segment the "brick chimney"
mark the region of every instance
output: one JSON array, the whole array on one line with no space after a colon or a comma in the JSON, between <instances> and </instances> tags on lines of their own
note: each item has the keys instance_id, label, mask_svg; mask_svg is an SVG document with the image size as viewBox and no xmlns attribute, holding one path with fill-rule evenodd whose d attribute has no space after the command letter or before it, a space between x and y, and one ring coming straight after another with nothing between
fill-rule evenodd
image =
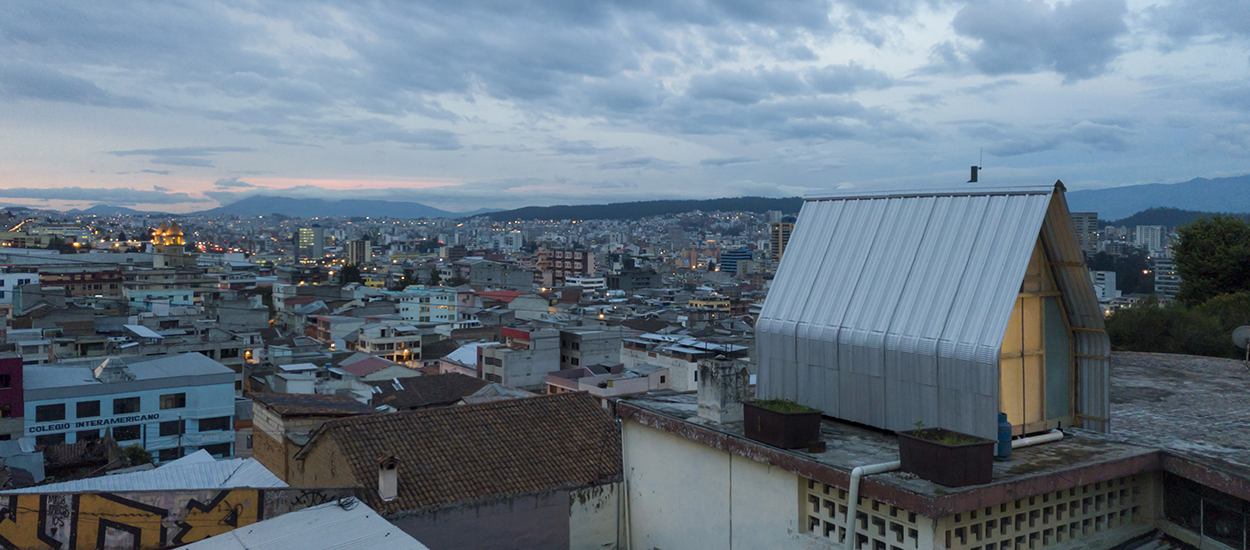
<instances>
[{"instance_id":1,"label":"brick chimney","mask_svg":"<svg viewBox=\"0 0 1250 550\"><path fill-rule=\"evenodd\" d=\"M698 416L711 422L725 423L743 420L743 402L746 398L749 381L749 374L745 364L737 361L727 360L722 356L718 356L714 359L707 359L699 361Z\"/></svg>"}]
</instances>

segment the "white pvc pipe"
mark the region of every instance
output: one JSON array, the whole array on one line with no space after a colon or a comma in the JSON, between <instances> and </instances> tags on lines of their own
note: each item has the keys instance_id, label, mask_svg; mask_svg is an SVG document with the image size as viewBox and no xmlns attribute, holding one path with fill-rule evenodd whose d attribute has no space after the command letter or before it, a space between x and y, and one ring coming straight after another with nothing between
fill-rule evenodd
<instances>
[{"instance_id":1,"label":"white pvc pipe","mask_svg":"<svg viewBox=\"0 0 1250 550\"><path fill-rule=\"evenodd\" d=\"M856 550L855 542L857 526L857 510L860 479L865 475L871 475L896 470L902 466L900 461L889 462L857 467L852 470L849 482L849 487L846 534L844 544L846 550ZM1056 429L1044 434L1012 440L1012 449L1061 440L1064 434L1060 430Z\"/></svg>"},{"instance_id":2,"label":"white pvc pipe","mask_svg":"<svg viewBox=\"0 0 1250 550\"><path fill-rule=\"evenodd\" d=\"M1012 439L1012 449L1026 447L1043 443L1061 440L1064 435L1062 431L1056 429L1044 434L1016 439Z\"/></svg>"},{"instance_id":3,"label":"white pvc pipe","mask_svg":"<svg viewBox=\"0 0 1250 550\"><path fill-rule=\"evenodd\" d=\"M845 550L855 550L855 542L857 523L857 509L860 478L864 475L869 475L896 470L902 466L900 461L889 462L856 467L852 470L849 482L849 491L847 507L847 520L845 540Z\"/></svg>"}]
</instances>

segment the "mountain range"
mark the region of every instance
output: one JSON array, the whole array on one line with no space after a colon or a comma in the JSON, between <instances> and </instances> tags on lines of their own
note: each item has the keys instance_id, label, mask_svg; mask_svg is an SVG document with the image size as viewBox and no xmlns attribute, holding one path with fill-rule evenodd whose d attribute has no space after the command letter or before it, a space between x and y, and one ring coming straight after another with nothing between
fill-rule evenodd
<instances>
[{"instance_id":1,"label":"mountain range","mask_svg":"<svg viewBox=\"0 0 1250 550\"><path fill-rule=\"evenodd\" d=\"M1101 220L1118 220L1151 208L1163 207L1203 212L1220 212L1245 213L1250 212L1250 174L1242 176L1210 179L1198 178L1182 183L1168 184L1143 184L1101 189L1067 192L1067 201L1072 212L1097 212Z\"/></svg>"},{"instance_id":2,"label":"mountain range","mask_svg":"<svg viewBox=\"0 0 1250 550\"><path fill-rule=\"evenodd\" d=\"M782 198L745 197L701 200L661 200L589 205L566 205L522 208L504 211L483 208L469 212L450 212L415 202L372 200L341 200L307 199L272 196L254 196L227 205L186 215L224 215L255 216L275 214L303 218L332 217L453 218L487 215L495 221L549 219L633 219L695 211L745 211L761 213L770 210L779 210L787 214L797 213L803 201L800 197ZM1190 220L1200 214L1217 212L1250 213L1250 175L1221 178L1197 178L1183 183L1133 185L1111 188L1071 191L1066 195L1070 209L1075 212L1094 211L1103 220L1120 220L1117 224L1177 225L1166 220ZM118 206L97 205L87 209L68 212L103 215L169 215L159 212L146 212ZM1125 220L1131 216L1156 208L1146 218ZM1156 223L1143 223L1157 218Z\"/></svg>"}]
</instances>

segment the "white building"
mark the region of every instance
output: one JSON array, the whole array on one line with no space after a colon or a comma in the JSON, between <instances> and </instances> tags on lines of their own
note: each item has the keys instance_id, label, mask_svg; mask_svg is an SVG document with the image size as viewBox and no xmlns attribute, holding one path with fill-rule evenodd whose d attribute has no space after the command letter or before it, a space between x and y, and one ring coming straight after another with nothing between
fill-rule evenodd
<instances>
[{"instance_id":1,"label":"white building","mask_svg":"<svg viewBox=\"0 0 1250 550\"><path fill-rule=\"evenodd\" d=\"M39 277L38 273L0 273L0 307L8 307L12 305L13 301L13 293L19 286L27 284L39 284Z\"/></svg>"},{"instance_id":2,"label":"white building","mask_svg":"<svg viewBox=\"0 0 1250 550\"><path fill-rule=\"evenodd\" d=\"M1134 245L1152 252L1162 251L1164 248L1165 227L1158 225L1140 225L1136 227L1135 240Z\"/></svg>"},{"instance_id":3,"label":"white building","mask_svg":"<svg viewBox=\"0 0 1250 550\"><path fill-rule=\"evenodd\" d=\"M585 275L583 276L570 276L565 279L565 283L569 285L582 287L585 290L592 291L607 290L607 279L603 276L595 276Z\"/></svg>"},{"instance_id":4,"label":"white building","mask_svg":"<svg viewBox=\"0 0 1250 550\"><path fill-rule=\"evenodd\" d=\"M457 292L450 288L434 288L408 287L399 297L399 314L403 320L411 323L440 325L455 322L457 318Z\"/></svg>"},{"instance_id":5,"label":"white building","mask_svg":"<svg viewBox=\"0 0 1250 550\"><path fill-rule=\"evenodd\" d=\"M27 366L24 371L25 415L25 435L36 439L36 444L73 443L109 435L124 447L137 444L151 452L156 461L169 461L201 448L216 456L231 456L235 435L233 427L235 373L229 368L198 353L188 353L141 361L110 358L92 368L85 366Z\"/></svg>"}]
</instances>

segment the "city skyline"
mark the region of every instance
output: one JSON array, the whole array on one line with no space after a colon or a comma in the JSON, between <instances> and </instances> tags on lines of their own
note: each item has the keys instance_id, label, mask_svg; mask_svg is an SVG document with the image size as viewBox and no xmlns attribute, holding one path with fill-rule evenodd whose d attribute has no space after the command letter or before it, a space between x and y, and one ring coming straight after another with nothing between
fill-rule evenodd
<instances>
[{"instance_id":1,"label":"city skyline","mask_svg":"<svg viewBox=\"0 0 1250 550\"><path fill-rule=\"evenodd\" d=\"M104 204L173 212L199 211L261 193L298 197L409 200L453 211L537 205L753 195L793 196L845 187L945 187L961 184L984 148L984 185L1065 182L1072 190L1241 174L1250 146L1245 139L1250 101L1246 47L1250 7L1216 0L933 1L891 0L800 1L760 5L702 2L663 5L599 2L488 5L352 4L139 4L126 8L48 2L14 5L0 19L0 68L1 134L0 203L67 208Z\"/></svg>"}]
</instances>

